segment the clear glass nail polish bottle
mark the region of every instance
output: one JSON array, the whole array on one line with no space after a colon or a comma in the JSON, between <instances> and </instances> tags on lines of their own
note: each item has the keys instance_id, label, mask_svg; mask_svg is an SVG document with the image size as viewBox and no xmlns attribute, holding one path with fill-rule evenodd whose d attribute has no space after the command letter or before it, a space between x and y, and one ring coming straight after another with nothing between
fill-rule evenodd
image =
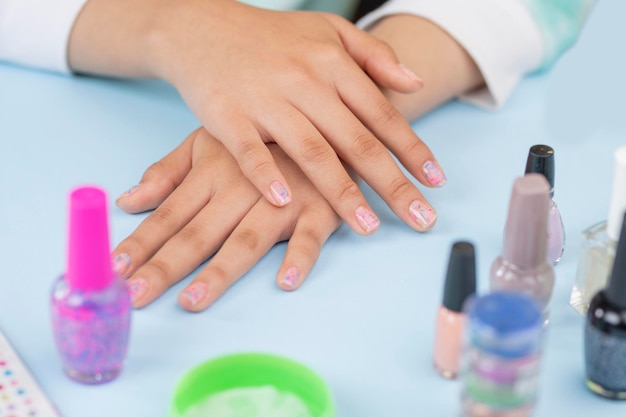
<instances>
[{"instance_id":1,"label":"clear glass nail polish bottle","mask_svg":"<svg viewBox=\"0 0 626 417\"><path fill-rule=\"evenodd\" d=\"M527 293L536 300L547 315L547 307L551 297L554 285L554 270L547 257L547 228L549 200L549 185L545 177L539 174L532 173L516 179L514 183L510 201L504 236L502 254L493 261L490 272L490 287L492 291L506 291Z\"/></svg>"},{"instance_id":2,"label":"clear glass nail polish bottle","mask_svg":"<svg viewBox=\"0 0 626 417\"><path fill-rule=\"evenodd\" d=\"M467 310L466 343L462 363L462 417L529 417L536 405L543 343L543 320L540 306L529 295L513 292L493 292L472 301Z\"/></svg>"},{"instance_id":3,"label":"clear glass nail polish bottle","mask_svg":"<svg viewBox=\"0 0 626 417\"><path fill-rule=\"evenodd\" d=\"M613 399L626 400L626 253L626 216L624 216L621 232L611 275L607 286L596 294L592 299L587 313L584 336L586 379L586 385L593 392L601 396Z\"/></svg>"},{"instance_id":4,"label":"clear glass nail polish bottle","mask_svg":"<svg viewBox=\"0 0 626 417\"><path fill-rule=\"evenodd\" d=\"M94 384L103 383L114 379L120 372L126 355L129 337L131 302L128 290L123 280L114 274L110 257L106 196L103 190L95 187L82 187L74 190L70 195L69 237L67 272L54 283L51 295L51 308L52 322L55 340L65 371L69 377L81 383Z\"/></svg>"},{"instance_id":5,"label":"clear glass nail polish bottle","mask_svg":"<svg viewBox=\"0 0 626 417\"><path fill-rule=\"evenodd\" d=\"M525 170L525 174L536 173L543 175L550 185L550 204L548 214L548 240L547 255L550 262L555 266L560 261L564 251L565 245L565 231L560 211L554 199L555 169L555 162L554 149L547 145L538 144L531 147L529 151Z\"/></svg>"},{"instance_id":6,"label":"clear glass nail polish bottle","mask_svg":"<svg viewBox=\"0 0 626 417\"><path fill-rule=\"evenodd\" d=\"M443 300L437 314L436 329L433 362L435 371L445 379L455 379L458 375L466 316L463 310L466 301L476 293L476 286L475 248L470 242L460 241L454 243L451 250L445 282Z\"/></svg>"},{"instance_id":7,"label":"clear glass nail polish bottle","mask_svg":"<svg viewBox=\"0 0 626 417\"><path fill-rule=\"evenodd\" d=\"M607 221L595 224L583 231L583 241L578 263L577 273L570 297L570 305L582 315L586 315L591 299L596 293L605 287L612 267L623 214L626 210L626 146L618 148L615 152L615 167L611 199Z\"/></svg>"}]
</instances>

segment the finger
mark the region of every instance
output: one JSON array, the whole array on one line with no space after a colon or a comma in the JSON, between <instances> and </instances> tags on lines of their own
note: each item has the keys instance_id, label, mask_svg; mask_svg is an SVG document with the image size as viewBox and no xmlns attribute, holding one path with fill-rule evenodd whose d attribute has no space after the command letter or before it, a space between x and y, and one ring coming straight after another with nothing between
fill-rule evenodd
<instances>
[{"instance_id":1,"label":"finger","mask_svg":"<svg viewBox=\"0 0 626 417\"><path fill-rule=\"evenodd\" d=\"M332 145L343 161L353 168L386 202L393 211L407 224L418 231L424 231L433 227L436 220L435 212L419 190L406 176L381 142L366 129L354 115L347 109L343 103L330 95L326 98L322 95L328 114L333 114L332 118L314 120L318 129ZM343 213L338 209L332 194L325 193L316 181L315 175L307 174L341 217L346 219ZM335 184L326 171L318 167L317 171L324 175L317 174L317 181L330 182L327 188ZM293 104L303 106L303 111L314 111L312 104L308 101L304 103ZM282 123L281 127L292 137L298 137L288 130L290 123ZM289 153L290 144L280 145ZM297 156L291 156L297 162ZM269 119L265 123L273 123ZM306 92L306 86L302 90Z\"/></svg>"},{"instance_id":2,"label":"finger","mask_svg":"<svg viewBox=\"0 0 626 417\"><path fill-rule=\"evenodd\" d=\"M226 181L238 184L242 177L233 159L224 146L202 129L192 139L188 141L191 147L188 152L196 155L193 168L186 175L185 179L153 213L146 218L132 234L119 244L113 253L116 272L123 276L128 276L148 260L162 245L185 225L205 206L212 196L218 184L224 185L224 180L220 179L225 172L232 172L232 176ZM181 165L183 161L169 161L175 165ZM152 176L147 174L147 183L151 183Z\"/></svg>"},{"instance_id":3,"label":"finger","mask_svg":"<svg viewBox=\"0 0 626 417\"><path fill-rule=\"evenodd\" d=\"M378 85L392 89L399 92L408 93L414 92L422 88L424 84L423 80L410 69L399 62L392 48L385 43L373 37L339 16L331 14L324 14L337 30L347 52L354 60Z\"/></svg>"},{"instance_id":4,"label":"finger","mask_svg":"<svg viewBox=\"0 0 626 417\"><path fill-rule=\"evenodd\" d=\"M281 147L300 167L305 174L336 211L355 232L364 235L370 234L376 231L380 224L379 219L369 205L356 182L350 177L335 151L327 141L304 115L286 103L272 106L284 115L279 119L269 116L259 121Z\"/></svg>"},{"instance_id":5,"label":"finger","mask_svg":"<svg viewBox=\"0 0 626 417\"><path fill-rule=\"evenodd\" d=\"M128 282L134 307L140 308L148 304L165 292L170 286L176 283L189 274L199 265L215 253L222 243L258 199L259 195L250 183L247 187L216 194L212 201L197 214L183 229L166 242L158 252L132 275Z\"/></svg>"},{"instance_id":6,"label":"finger","mask_svg":"<svg viewBox=\"0 0 626 417\"><path fill-rule=\"evenodd\" d=\"M235 158L245 177L258 189L268 202L279 207L288 204L291 200L291 191L285 178L273 159L265 144L261 138L257 129L246 120L231 119L227 125L229 130L215 132L215 136L224 144Z\"/></svg>"},{"instance_id":7,"label":"finger","mask_svg":"<svg viewBox=\"0 0 626 417\"><path fill-rule=\"evenodd\" d=\"M192 165L191 156L193 143L195 136L202 130L198 129L193 132L175 149L162 159L148 168L143 175L139 185L132 187L127 191L118 197L115 202L118 207L129 213L138 213L150 210L156 207L182 182L186 175L190 170Z\"/></svg>"},{"instance_id":8,"label":"finger","mask_svg":"<svg viewBox=\"0 0 626 417\"><path fill-rule=\"evenodd\" d=\"M213 258L195 278L178 296L179 304L188 311L197 312L205 309L212 304L259 260L284 235L291 220L290 207L278 210L263 201L259 201L244 218L227 239ZM267 222L268 217L272 219L271 224Z\"/></svg>"},{"instance_id":9,"label":"finger","mask_svg":"<svg viewBox=\"0 0 626 417\"><path fill-rule=\"evenodd\" d=\"M365 77L338 79L336 85L340 96L347 107L361 122L370 131L390 150L416 179L426 186L435 187L443 187L447 182L447 178L443 170L429 148L415 133L409 124L399 111L389 102L375 85ZM332 128L332 132L341 132L341 125L337 123Z\"/></svg>"},{"instance_id":10,"label":"finger","mask_svg":"<svg viewBox=\"0 0 626 417\"><path fill-rule=\"evenodd\" d=\"M329 237L341 224L337 216L329 206L326 210L318 209L314 211L310 210L300 215L293 233L289 240L283 262L278 272L276 280L278 286L284 290L289 291L297 289L307 277L317 260L323 245Z\"/></svg>"}]
</instances>

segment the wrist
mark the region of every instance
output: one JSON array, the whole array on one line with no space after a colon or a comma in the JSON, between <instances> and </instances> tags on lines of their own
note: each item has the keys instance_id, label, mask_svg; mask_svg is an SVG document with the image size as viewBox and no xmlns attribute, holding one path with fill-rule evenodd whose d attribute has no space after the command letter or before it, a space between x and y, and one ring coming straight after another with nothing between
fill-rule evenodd
<instances>
[{"instance_id":1,"label":"wrist","mask_svg":"<svg viewBox=\"0 0 626 417\"><path fill-rule=\"evenodd\" d=\"M197 45L198 39L216 39L219 35L216 25L227 16L238 12L232 10L240 4L235 0L194 0L166 1L160 0L156 8L151 22L145 34L146 54L146 66L149 72L155 77L166 81L175 86L185 77L187 67L194 64L188 61L198 55L198 51L194 51L192 45ZM208 42L202 45L205 49L203 53L215 49L215 45ZM208 32L213 36L208 37L200 35Z\"/></svg>"}]
</instances>

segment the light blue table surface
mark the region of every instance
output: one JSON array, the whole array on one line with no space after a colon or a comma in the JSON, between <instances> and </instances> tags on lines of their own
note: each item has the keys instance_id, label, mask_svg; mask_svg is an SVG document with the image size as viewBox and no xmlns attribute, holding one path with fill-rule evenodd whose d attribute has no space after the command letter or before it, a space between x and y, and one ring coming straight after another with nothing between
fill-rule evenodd
<instances>
[{"instance_id":1,"label":"light blue table surface","mask_svg":"<svg viewBox=\"0 0 626 417\"><path fill-rule=\"evenodd\" d=\"M545 350L537 417L585 416L624 417L626 404L599 399L586 390L583 383L582 320L568 305L584 228L607 217L615 148L626 143L624 108L626 63L622 42L626 37L626 3L620 0L604 0L597 6L578 45L547 74L527 78L502 110L494 114L460 103L450 103L412 125L435 152L450 178L445 189L424 191L439 213L437 228L426 234L418 234L400 222L371 190L364 188L383 223L374 237L359 237L344 226L330 238L306 284L294 294L279 291L273 281L286 247L279 244L214 306L202 314L187 314L176 305L179 284L152 305L134 313L129 356L121 378L104 386L82 386L64 377L52 338L48 300L50 284L64 270L67 190L81 183L97 183L109 190L112 198L137 183L144 169L178 144L198 123L173 89L159 82L135 82L59 76L0 64L0 262L0 324L41 384L65 417L110 417L165 416L175 382L194 365L223 354L247 351L273 352L299 360L316 369L330 385L336 401L338 417L457 416L459 408L459 383L442 380L433 373L431 364L435 313L441 301L444 270L452 241L468 238L477 244L480 290L486 292L489 266L501 249L503 227L513 178L522 174L529 145L546 142L557 150L556 200L562 210L568 241L563 261L556 269L557 283L551 305L552 317ZM111 230L114 244L130 234L145 216L130 216L111 206Z\"/></svg>"}]
</instances>

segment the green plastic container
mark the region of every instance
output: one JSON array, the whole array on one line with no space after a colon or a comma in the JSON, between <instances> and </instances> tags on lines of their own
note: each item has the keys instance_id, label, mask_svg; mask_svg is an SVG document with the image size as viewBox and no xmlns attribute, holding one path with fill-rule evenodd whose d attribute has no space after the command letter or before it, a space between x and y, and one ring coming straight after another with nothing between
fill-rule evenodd
<instances>
[{"instance_id":1,"label":"green plastic container","mask_svg":"<svg viewBox=\"0 0 626 417\"><path fill-rule=\"evenodd\" d=\"M271 385L280 391L289 392L297 396L304 402L315 417L335 417L334 405L331 392L323 380L311 369L299 363L289 359L269 354L250 353L225 356L208 361L196 367L184 376L177 386L171 404L170 417L182 417L189 407L216 393L234 388L257 387Z\"/></svg>"}]
</instances>

